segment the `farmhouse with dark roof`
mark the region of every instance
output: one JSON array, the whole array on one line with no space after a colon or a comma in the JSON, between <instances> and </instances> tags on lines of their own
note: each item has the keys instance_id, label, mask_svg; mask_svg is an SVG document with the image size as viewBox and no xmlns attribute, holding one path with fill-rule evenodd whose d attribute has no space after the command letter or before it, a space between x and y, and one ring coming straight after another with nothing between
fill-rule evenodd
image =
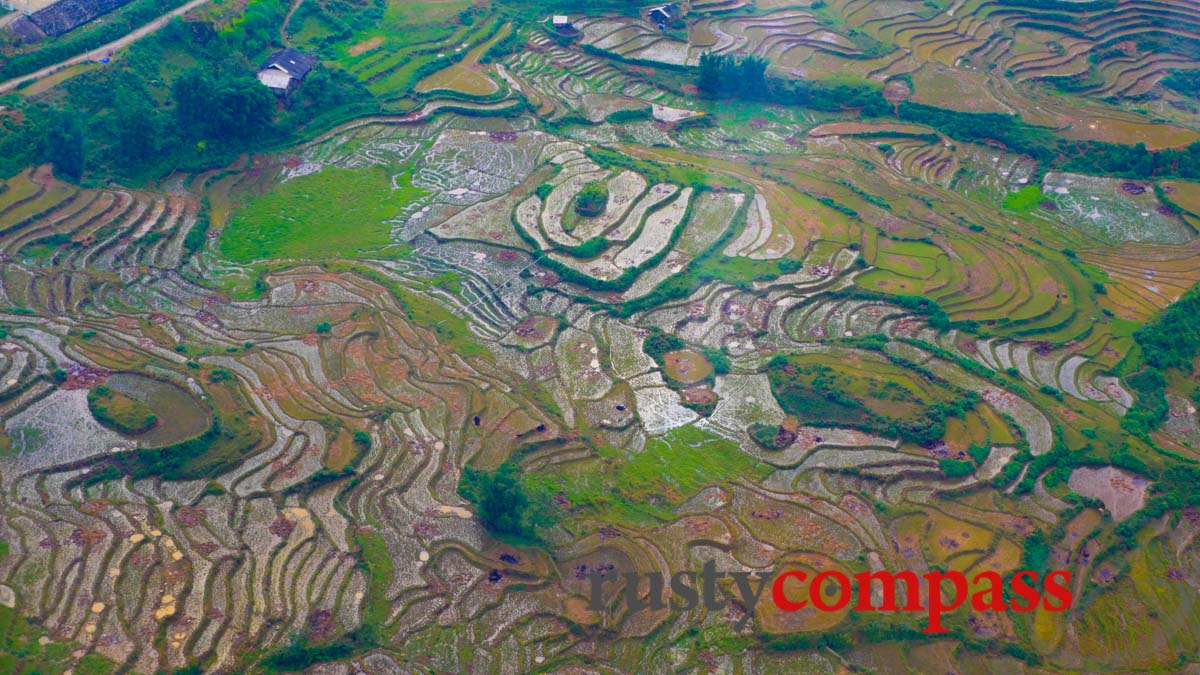
<instances>
[{"instance_id":1,"label":"farmhouse with dark roof","mask_svg":"<svg viewBox=\"0 0 1200 675\"><path fill-rule=\"evenodd\" d=\"M671 3L652 8L646 13L650 21L660 26L664 26L670 23L680 16L680 6L676 3Z\"/></svg>"},{"instance_id":2,"label":"farmhouse with dark roof","mask_svg":"<svg viewBox=\"0 0 1200 675\"><path fill-rule=\"evenodd\" d=\"M277 52L265 61L257 74L257 79L266 86L279 94L287 94L299 85L316 64L318 60L316 56L304 54L293 49L289 48Z\"/></svg>"}]
</instances>

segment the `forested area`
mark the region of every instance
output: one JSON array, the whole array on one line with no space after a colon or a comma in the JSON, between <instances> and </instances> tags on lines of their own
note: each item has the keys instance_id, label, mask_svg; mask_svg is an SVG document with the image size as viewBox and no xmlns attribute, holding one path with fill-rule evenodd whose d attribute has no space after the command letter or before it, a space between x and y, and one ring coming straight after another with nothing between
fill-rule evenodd
<instances>
[{"instance_id":1,"label":"forested area","mask_svg":"<svg viewBox=\"0 0 1200 675\"><path fill-rule=\"evenodd\" d=\"M253 3L239 24L223 29L209 22L174 20L155 35L132 45L125 56L107 67L77 75L64 85L69 102L51 104L48 99L20 104L21 118L5 117L0 128L0 175L8 176L33 163L52 162L61 176L76 181L86 173L101 181L107 178L139 179L226 163L239 153L297 140L303 127L319 116L340 109L373 109L373 97L360 82L342 70L318 65L288 101L281 101L254 78L263 58L272 51L272 36L276 34L287 5L280 1Z\"/></svg>"}]
</instances>

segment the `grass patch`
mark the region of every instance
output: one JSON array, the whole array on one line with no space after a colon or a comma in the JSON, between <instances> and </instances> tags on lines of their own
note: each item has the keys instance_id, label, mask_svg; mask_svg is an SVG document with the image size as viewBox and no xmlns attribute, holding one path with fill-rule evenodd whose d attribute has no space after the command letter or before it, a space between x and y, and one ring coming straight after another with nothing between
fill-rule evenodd
<instances>
[{"instance_id":1,"label":"grass patch","mask_svg":"<svg viewBox=\"0 0 1200 675\"><path fill-rule=\"evenodd\" d=\"M1029 212L1038 207L1047 197L1038 185L1028 185L1015 192L1011 192L1005 196L1003 203L1004 208L1015 211L1024 213Z\"/></svg>"},{"instance_id":2,"label":"grass patch","mask_svg":"<svg viewBox=\"0 0 1200 675\"><path fill-rule=\"evenodd\" d=\"M139 434L149 430L157 423L157 417L146 404L123 394L112 390L106 386L99 386L89 392L87 397L89 409L97 421L105 426L125 434Z\"/></svg>"},{"instance_id":3,"label":"grass patch","mask_svg":"<svg viewBox=\"0 0 1200 675\"><path fill-rule=\"evenodd\" d=\"M363 613L363 626L377 631L382 628L391 608L386 596L394 575L394 562L382 536L376 533L359 533L357 539L361 554L367 568L369 578L365 599L365 605Z\"/></svg>"},{"instance_id":4,"label":"grass patch","mask_svg":"<svg viewBox=\"0 0 1200 675\"><path fill-rule=\"evenodd\" d=\"M88 654L72 665L71 651L78 645L74 643L52 642L42 645L39 640L43 636L48 637L45 629L29 621L14 609L0 606L0 673L52 673L64 672L74 665L75 672L99 675L113 672L116 665L98 654Z\"/></svg>"},{"instance_id":5,"label":"grass patch","mask_svg":"<svg viewBox=\"0 0 1200 675\"><path fill-rule=\"evenodd\" d=\"M847 426L927 446L943 438L948 417L961 418L976 405L979 396L971 392L957 392L946 383L933 381L928 374L923 377L915 364L888 364L879 359L844 354L833 357L796 355L775 357L768 364L767 371L773 393L784 411L815 425Z\"/></svg>"},{"instance_id":6,"label":"grass patch","mask_svg":"<svg viewBox=\"0 0 1200 675\"><path fill-rule=\"evenodd\" d=\"M323 259L331 257L359 257L368 252L377 252L391 244L390 227L385 221L396 216L404 206L425 193L411 185L407 171L396 177L397 188L393 189L391 172L381 166L355 170L327 167L321 171L287 181L264 194L251 197L245 206L234 213L229 226L223 231L219 246L221 255L233 262L242 263L281 258L304 259Z\"/></svg>"},{"instance_id":7,"label":"grass patch","mask_svg":"<svg viewBox=\"0 0 1200 675\"><path fill-rule=\"evenodd\" d=\"M554 510L552 496L561 492L571 502L575 516L599 522L641 526L669 521L673 516L673 508L706 487L739 479L751 480L760 479L769 473L769 467L741 451L735 442L722 438L693 426L676 428L662 437L650 439L642 451L631 456L616 448L605 447L597 448L601 461L593 463L581 471L570 475L557 471L553 474L527 474L525 480L534 503L547 503L546 509Z\"/></svg>"},{"instance_id":8,"label":"grass patch","mask_svg":"<svg viewBox=\"0 0 1200 675\"><path fill-rule=\"evenodd\" d=\"M112 455L99 469L91 472L82 482L90 485L127 476L137 479L155 476L164 480L185 480L216 477L233 468L260 444L262 435L251 415L244 413L228 413L215 416L208 431L198 437L160 448L139 449Z\"/></svg>"}]
</instances>

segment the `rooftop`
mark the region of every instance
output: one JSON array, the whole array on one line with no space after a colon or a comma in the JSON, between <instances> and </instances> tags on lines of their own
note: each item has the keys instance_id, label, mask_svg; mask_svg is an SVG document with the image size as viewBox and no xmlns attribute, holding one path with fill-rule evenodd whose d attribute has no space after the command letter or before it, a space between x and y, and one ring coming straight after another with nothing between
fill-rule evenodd
<instances>
[{"instance_id":1,"label":"rooftop","mask_svg":"<svg viewBox=\"0 0 1200 675\"><path fill-rule=\"evenodd\" d=\"M263 64L261 70L275 69L284 71L293 78L302 79L310 72L319 59L314 55L307 55L290 48L272 54Z\"/></svg>"}]
</instances>

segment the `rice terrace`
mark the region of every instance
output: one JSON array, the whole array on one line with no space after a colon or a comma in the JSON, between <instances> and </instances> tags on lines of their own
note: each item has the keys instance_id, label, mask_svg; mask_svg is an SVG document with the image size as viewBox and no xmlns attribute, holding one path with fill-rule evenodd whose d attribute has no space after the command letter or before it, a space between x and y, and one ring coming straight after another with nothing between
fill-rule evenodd
<instances>
[{"instance_id":1,"label":"rice terrace","mask_svg":"<svg viewBox=\"0 0 1200 675\"><path fill-rule=\"evenodd\" d=\"M1200 1L1190 0L558 0L64 0L0 7L0 673L897 673L1200 672ZM1058 591L1069 603L1022 603ZM940 600L942 632L926 630Z\"/></svg>"}]
</instances>

